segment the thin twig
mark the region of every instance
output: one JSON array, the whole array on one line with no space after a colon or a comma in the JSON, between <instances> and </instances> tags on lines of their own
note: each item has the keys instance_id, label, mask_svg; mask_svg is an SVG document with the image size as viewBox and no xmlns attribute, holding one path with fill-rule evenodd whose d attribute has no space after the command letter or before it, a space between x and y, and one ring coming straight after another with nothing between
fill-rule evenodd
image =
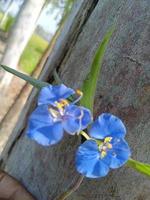
<instances>
[{"instance_id":1,"label":"thin twig","mask_svg":"<svg viewBox=\"0 0 150 200\"><path fill-rule=\"evenodd\" d=\"M83 180L84 176L80 176L74 184L66 191L60 195L60 196L55 198L54 200L64 200L79 188Z\"/></svg>"}]
</instances>

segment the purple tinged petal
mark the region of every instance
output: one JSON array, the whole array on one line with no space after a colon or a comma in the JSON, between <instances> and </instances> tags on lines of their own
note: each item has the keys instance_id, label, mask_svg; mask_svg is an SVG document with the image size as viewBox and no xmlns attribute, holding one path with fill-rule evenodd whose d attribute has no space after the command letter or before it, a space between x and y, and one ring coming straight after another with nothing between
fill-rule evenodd
<instances>
[{"instance_id":1,"label":"purple tinged petal","mask_svg":"<svg viewBox=\"0 0 150 200\"><path fill-rule=\"evenodd\" d=\"M97 120L93 123L89 132L90 136L95 138L98 139L104 139L104 138L109 136L113 137L117 137L119 138L124 137L126 133L126 129L122 121L117 117L109 113L104 113L100 115Z\"/></svg>"},{"instance_id":2,"label":"purple tinged petal","mask_svg":"<svg viewBox=\"0 0 150 200\"><path fill-rule=\"evenodd\" d=\"M66 116L70 116L75 118L79 118L81 115L81 111L80 107L72 104L71 104L67 106L66 106L65 110L65 114Z\"/></svg>"},{"instance_id":3,"label":"purple tinged petal","mask_svg":"<svg viewBox=\"0 0 150 200\"><path fill-rule=\"evenodd\" d=\"M83 107L80 107L72 104L68 106L67 106L65 110L65 114L63 118L63 126L66 132L68 132L68 133L73 135L74 134L77 132L78 132L86 128L87 128L88 125L91 121L91 114L89 110Z\"/></svg>"},{"instance_id":4,"label":"purple tinged petal","mask_svg":"<svg viewBox=\"0 0 150 200\"><path fill-rule=\"evenodd\" d=\"M64 129L68 134L73 135L77 132L78 132L79 128L79 120L75 118L69 117L67 118L69 119L63 120L62 124Z\"/></svg>"},{"instance_id":5,"label":"purple tinged petal","mask_svg":"<svg viewBox=\"0 0 150 200\"><path fill-rule=\"evenodd\" d=\"M68 105L67 107L66 105L65 112L62 123L63 123L63 127L66 132L72 135L74 135L79 130L80 126L79 116L81 115L81 111L78 106L74 105Z\"/></svg>"},{"instance_id":6,"label":"purple tinged petal","mask_svg":"<svg viewBox=\"0 0 150 200\"><path fill-rule=\"evenodd\" d=\"M38 105L46 104L51 105L55 105L55 101L60 101L61 99L65 99L69 97L71 95L75 93L76 92L72 89L67 87L63 84L59 85L55 85L55 86L50 85L42 88L39 95L38 100Z\"/></svg>"}]
</instances>

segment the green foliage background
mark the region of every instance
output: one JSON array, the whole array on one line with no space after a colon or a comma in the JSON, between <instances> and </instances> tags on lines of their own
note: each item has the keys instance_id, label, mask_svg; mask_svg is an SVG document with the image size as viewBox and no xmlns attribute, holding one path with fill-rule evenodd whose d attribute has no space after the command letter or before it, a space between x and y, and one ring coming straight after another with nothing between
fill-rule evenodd
<instances>
[{"instance_id":1,"label":"green foliage background","mask_svg":"<svg viewBox=\"0 0 150 200\"><path fill-rule=\"evenodd\" d=\"M47 47L48 46L48 42L38 35L37 34L33 34L27 45L27 46L24 51L20 59L19 66L20 69L25 72L29 74L33 73L32 72L35 68L37 64L43 53ZM1 28L2 31L7 32L8 32L13 24L15 19L9 15L8 16L4 22L3 26ZM3 15L2 11L1 13L0 11L0 20L2 19Z\"/></svg>"}]
</instances>

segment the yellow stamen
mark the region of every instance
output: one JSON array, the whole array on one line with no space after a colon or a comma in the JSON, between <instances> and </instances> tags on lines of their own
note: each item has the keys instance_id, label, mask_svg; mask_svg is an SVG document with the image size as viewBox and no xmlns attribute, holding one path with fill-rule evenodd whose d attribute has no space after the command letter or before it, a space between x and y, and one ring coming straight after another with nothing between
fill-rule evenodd
<instances>
[{"instance_id":1,"label":"yellow stamen","mask_svg":"<svg viewBox=\"0 0 150 200\"><path fill-rule=\"evenodd\" d=\"M66 99L62 99L60 102L60 104L62 104L64 106L68 105L69 103Z\"/></svg>"},{"instance_id":2,"label":"yellow stamen","mask_svg":"<svg viewBox=\"0 0 150 200\"><path fill-rule=\"evenodd\" d=\"M112 144L108 143L107 146L108 149L112 149Z\"/></svg>"},{"instance_id":3,"label":"yellow stamen","mask_svg":"<svg viewBox=\"0 0 150 200\"><path fill-rule=\"evenodd\" d=\"M58 109L63 109L63 105L60 103L56 102L56 105Z\"/></svg>"},{"instance_id":4,"label":"yellow stamen","mask_svg":"<svg viewBox=\"0 0 150 200\"><path fill-rule=\"evenodd\" d=\"M104 139L104 143L106 143L111 142L112 138L113 137L107 137Z\"/></svg>"},{"instance_id":5,"label":"yellow stamen","mask_svg":"<svg viewBox=\"0 0 150 200\"><path fill-rule=\"evenodd\" d=\"M63 99L59 102L56 101L55 103L58 109L64 110L63 109L64 107L70 103L65 99Z\"/></svg>"},{"instance_id":6,"label":"yellow stamen","mask_svg":"<svg viewBox=\"0 0 150 200\"><path fill-rule=\"evenodd\" d=\"M102 150L101 153L101 157L103 158L107 155L106 151Z\"/></svg>"},{"instance_id":7,"label":"yellow stamen","mask_svg":"<svg viewBox=\"0 0 150 200\"><path fill-rule=\"evenodd\" d=\"M76 92L80 97L81 95L82 97L83 93L81 90L77 89Z\"/></svg>"}]
</instances>

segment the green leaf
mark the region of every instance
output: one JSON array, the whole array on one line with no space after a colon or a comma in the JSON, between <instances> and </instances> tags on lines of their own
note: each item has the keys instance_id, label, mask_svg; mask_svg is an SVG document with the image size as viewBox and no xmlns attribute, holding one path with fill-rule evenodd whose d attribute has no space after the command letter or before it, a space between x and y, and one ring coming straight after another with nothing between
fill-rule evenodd
<instances>
[{"instance_id":1,"label":"green leaf","mask_svg":"<svg viewBox=\"0 0 150 200\"><path fill-rule=\"evenodd\" d=\"M146 164L132 159L129 159L127 163L127 167L128 166L132 168L138 172L147 176L150 176L150 164Z\"/></svg>"},{"instance_id":2,"label":"green leaf","mask_svg":"<svg viewBox=\"0 0 150 200\"><path fill-rule=\"evenodd\" d=\"M93 111L94 98L95 96L96 88L99 75L102 63L103 58L106 50L106 48L114 31L114 27L112 27L105 35L97 50L92 63L90 72L89 73L83 83L82 90L83 94L83 98L81 99L80 104L88 108L92 111Z\"/></svg>"},{"instance_id":3,"label":"green leaf","mask_svg":"<svg viewBox=\"0 0 150 200\"><path fill-rule=\"evenodd\" d=\"M41 88L46 86L49 85L48 83L41 81L29 76L22 73L7 66L1 65L0 65L4 70L12 74L13 74L18 77L24 80L29 83L35 87L39 89L41 89Z\"/></svg>"}]
</instances>

